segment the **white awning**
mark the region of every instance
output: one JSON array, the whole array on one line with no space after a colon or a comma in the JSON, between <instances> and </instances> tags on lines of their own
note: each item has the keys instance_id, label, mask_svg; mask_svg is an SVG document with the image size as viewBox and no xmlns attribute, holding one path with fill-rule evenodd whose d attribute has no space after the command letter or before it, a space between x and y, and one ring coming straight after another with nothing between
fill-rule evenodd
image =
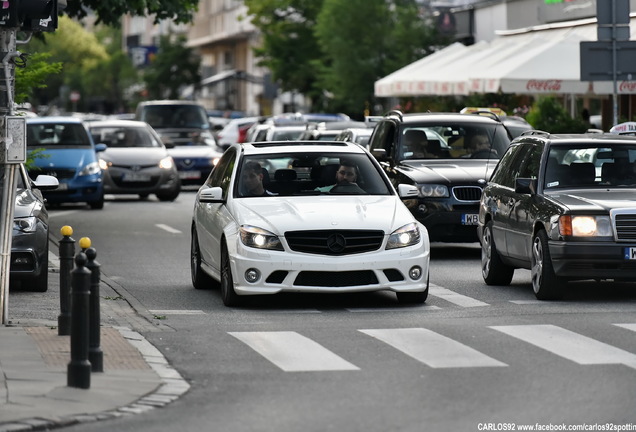
<instances>
[{"instance_id":1,"label":"white awning","mask_svg":"<svg viewBox=\"0 0 636 432\"><path fill-rule=\"evenodd\" d=\"M376 96L466 95L472 93L494 93L498 92L522 94L612 94L612 81L592 82L580 81L580 41L597 40L597 26L595 21L586 20L574 25L555 25L511 32L507 32L490 42L482 42L461 49L454 44L401 69L376 82ZM636 93L636 81L623 81L618 83L620 93ZM630 27L633 40L636 32L636 20Z\"/></svg>"},{"instance_id":2,"label":"white awning","mask_svg":"<svg viewBox=\"0 0 636 432\"><path fill-rule=\"evenodd\" d=\"M209 85L214 84L234 76L235 74L236 76L237 71L233 69L229 70L226 70L206 78L201 81L201 86Z\"/></svg>"}]
</instances>

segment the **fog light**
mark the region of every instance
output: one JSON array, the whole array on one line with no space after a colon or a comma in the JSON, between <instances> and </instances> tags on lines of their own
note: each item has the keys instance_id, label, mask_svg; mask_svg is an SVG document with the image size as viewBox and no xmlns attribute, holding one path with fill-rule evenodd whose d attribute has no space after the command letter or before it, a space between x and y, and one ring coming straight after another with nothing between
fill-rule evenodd
<instances>
[{"instance_id":1,"label":"fog light","mask_svg":"<svg viewBox=\"0 0 636 432\"><path fill-rule=\"evenodd\" d=\"M418 266L413 266L409 271L409 277L414 280L416 280L420 278L422 274L422 269Z\"/></svg>"},{"instance_id":2,"label":"fog light","mask_svg":"<svg viewBox=\"0 0 636 432\"><path fill-rule=\"evenodd\" d=\"M252 269L248 269L245 273L245 278L247 282L252 283L253 283L257 282L260 278L260 272L256 269L250 268Z\"/></svg>"}]
</instances>

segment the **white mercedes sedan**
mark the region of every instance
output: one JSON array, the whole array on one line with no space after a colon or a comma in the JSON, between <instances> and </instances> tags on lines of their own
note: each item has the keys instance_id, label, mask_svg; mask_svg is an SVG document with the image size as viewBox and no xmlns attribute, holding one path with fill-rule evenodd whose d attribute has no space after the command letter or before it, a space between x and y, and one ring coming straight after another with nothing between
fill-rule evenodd
<instances>
[{"instance_id":1,"label":"white mercedes sedan","mask_svg":"<svg viewBox=\"0 0 636 432\"><path fill-rule=\"evenodd\" d=\"M196 195L191 231L191 275L194 288L203 289L220 286L222 300L226 306L239 306L246 297L283 292L335 293L389 290L395 292L400 303L424 303L428 295L430 246L427 229L414 218L402 200L417 198L417 187L399 184L396 191L375 159L360 145L348 142L286 141L235 144L228 148Z\"/></svg>"}]
</instances>

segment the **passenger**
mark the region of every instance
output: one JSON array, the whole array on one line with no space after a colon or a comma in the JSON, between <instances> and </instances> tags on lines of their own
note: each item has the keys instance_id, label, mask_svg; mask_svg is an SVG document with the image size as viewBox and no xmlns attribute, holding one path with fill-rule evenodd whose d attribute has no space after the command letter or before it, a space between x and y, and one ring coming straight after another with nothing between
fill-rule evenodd
<instances>
[{"instance_id":1,"label":"passenger","mask_svg":"<svg viewBox=\"0 0 636 432\"><path fill-rule=\"evenodd\" d=\"M263 170L260 164L254 161L250 161L244 164L241 175L242 193L243 196L271 196L276 194L265 189L263 185Z\"/></svg>"},{"instance_id":2,"label":"passenger","mask_svg":"<svg viewBox=\"0 0 636 432\"><path fill-rule=\"evenodd\" d=\"M429 154L427 150L428 144L428 139L425 131L412 129L406 131L404 135L404 146L403 153L405 158L410 159L420 159L433 157L437 156Z\"/></svg>"},{"instance_id":3,"label":"passenger","mask_svg":"<svg viewBox=\"0 0 636 432\"><path fill-rule=\"evenodd\" d=\"M483 134L478 134L471 137L466 147L467 153L464 157L477 158L487 158L491 156L496 156L497 152L491 148L490 140L487 135Z\"/></svg>"}]
</instances>

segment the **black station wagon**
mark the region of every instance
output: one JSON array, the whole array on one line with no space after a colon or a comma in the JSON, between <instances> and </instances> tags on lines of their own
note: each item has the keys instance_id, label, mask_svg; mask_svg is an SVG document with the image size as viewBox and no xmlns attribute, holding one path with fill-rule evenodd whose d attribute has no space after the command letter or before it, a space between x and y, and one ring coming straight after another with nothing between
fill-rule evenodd
<instances>
[{"instance_id":1,"label":"black station wagon","mask_svg":"<svg viewBox=\"0 0 636 432\"><path fill-rule=\"evenodd\" d=\"M483 278L488 285L509 285L515 268L531 269L532 284L536 298L544 300L561 298L568 280L636 280L636 153L636 138L605 133L592 133L572 135L554 135L539 131L529 131L514 140L500 161L483 193L480 204L478 230L482 247L481 262Z\"/></svg>"}]
</instances>

